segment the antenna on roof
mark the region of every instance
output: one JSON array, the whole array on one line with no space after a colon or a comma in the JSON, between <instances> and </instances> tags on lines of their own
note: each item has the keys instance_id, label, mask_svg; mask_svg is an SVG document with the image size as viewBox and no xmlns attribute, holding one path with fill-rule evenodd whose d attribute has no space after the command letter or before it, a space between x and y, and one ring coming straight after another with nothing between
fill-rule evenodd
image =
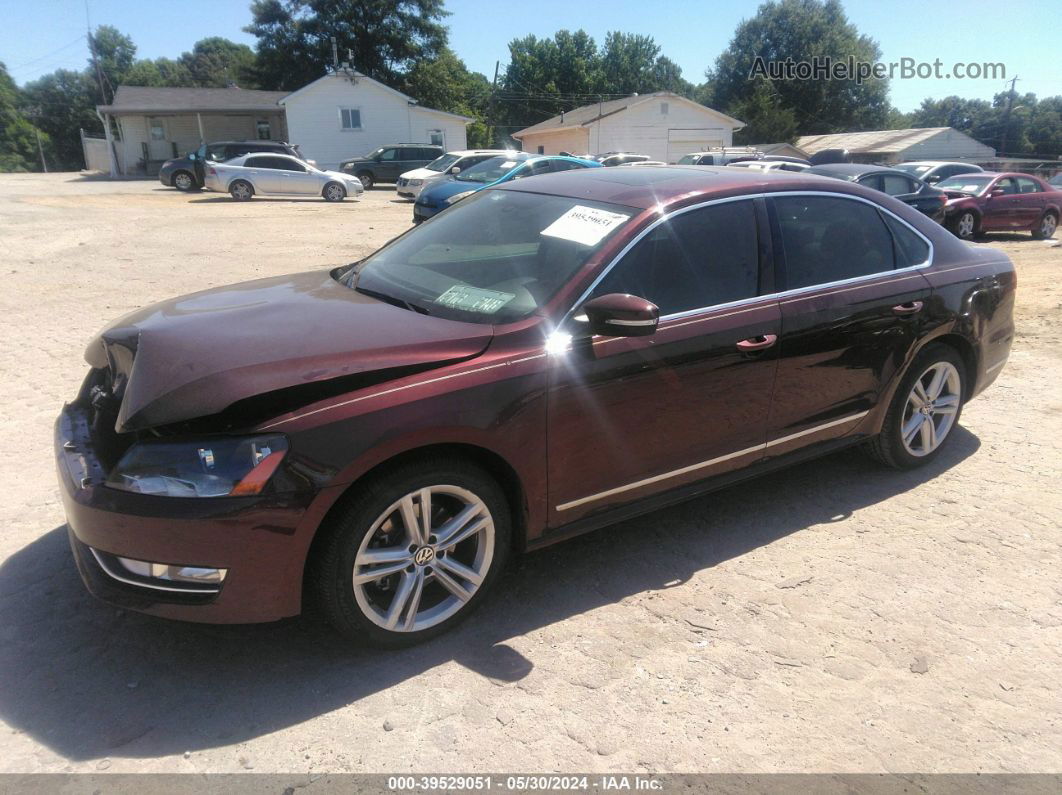
<instances>
[{"instance_id":1,"label":"antenna on roof","mask_svg":"<svg viewBox=\"0 0 1062 795\"><path fill-rule=\"evenodd\" d=\"M332 55L333 65L333 71L338 72L339 67L337 45L336 37L332 35L331 40Z\"/></svg>"}]
</instances>

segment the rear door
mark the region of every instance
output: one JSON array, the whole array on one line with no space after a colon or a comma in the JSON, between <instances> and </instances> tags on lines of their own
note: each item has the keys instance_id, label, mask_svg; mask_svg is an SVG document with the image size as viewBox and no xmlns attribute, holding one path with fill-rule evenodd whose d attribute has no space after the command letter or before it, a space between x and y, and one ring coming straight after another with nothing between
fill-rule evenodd
<instances>
[{"instance_id":1,"label":"rear door","mask_svg":"<svg viewBox=\"0 0 1062 795\"><path fill-rule=\"evenodd\" d=\"M770 456L788 452L811 442L824 441L850 433L876 404L901 368L922 328L923 307L931 289L919 268L929 257L929 244L910 227L872 203L851 197L793 194L769 199L773 227L780 241L781 331L778 372L767 441Z\"/></svg>"},{"instance_id":2,"label":"rear door","mask_svg":"<svg viewBox=\"0 0 1062 795\"><path fill-rule=\"evenodd\" d=\"M770 254L760 244L759 228L766 228L766 212L758 212L753 198L712 204L676 213L645 233L591 292L590 298L616 292L644 297L658 305L662 316L656 333L646 337L598 337L575 343L569 351L554 358L550 373L548 439L550 525L563 525L590 514L751 464L761 458L776 366L779 311L776 300L756 297L763 291L763 271ZM747 340L764 340L757 350L738 345Z\"/></svg>"},{"instance_id":3,"label":"rear door","mask_svg":"<svg viewBox=\"0 0 1062 795\"><path fill-rule=\"evenodd\" d=\"M1022 203L1016 209L1016 219L1023 228L1029 228L1038 222L1043 213L1045 202L1043 192L1035 180L1027 177L1016 177Z\"/></svg>"}]
</instances>

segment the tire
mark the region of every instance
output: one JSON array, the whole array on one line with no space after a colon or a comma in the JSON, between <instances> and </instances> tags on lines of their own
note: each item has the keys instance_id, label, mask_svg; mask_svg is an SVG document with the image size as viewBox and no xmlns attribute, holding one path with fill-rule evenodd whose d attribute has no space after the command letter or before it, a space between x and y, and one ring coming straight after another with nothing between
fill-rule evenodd
<instances>
[{"instance_id":1,"label":"tire","mask_svg":"<svg viewBox=\"0 0 1062 795\"><path fill-rule=\"evenodd\" d=\"M425 458L389 469L356 487L352 498L328 524L310 568L308 584L321 612L340 633L358 641L385 648L411 646L446 632L469 615L480 604L503 571L511 544L511 520L508 502L500 486L485 471L461 458ZM429 492L431 522L426 541L420 528L420 508L425 490ZM446 546L440 534L450 519L460 516L451 532L462 537L454 546ZM376 561L365 559L375 552Z\"/></svg>"},{"instance_id":2,"label":"tire","mask_svg":"<svg viewBox=\"0 0 1062 795\"><path fill-rule=\"evenodd\" d=\"M346 191L343 185L337 182L329 182L324 187L322 191L322 196L326 201L333 202L342 202L346 197Z\"/></svg>"},{"instance_id":3,"label":"tire","mask_svg":"<svg viewBox=\"0 0 1062 795\"><path fill-rule=\"evenodd\" d=\"M960 420L967 384L966 366L958 351L947 345L935 343L928 346L916 356L897 388L885 417L881 432L866 444L866 448L873 458L888 466L899 469L910 469L925 465L937 457L948 442ZM916 391L916 383L922 388L922 394L931 397L927 413L919 408L919 403L925 404L922 398ZM941 388L936 396L932 394L936 374L942 374ZM925 426L927 421L933 427L931 432Z\"/></svg>"},{"instance_id":4,"label":"tire","mask_svg":"<svg viewBox=\"0 0 1062 795\"><path fill-rule=\"evenodd\" d=\"M948 224L948 228L955 236L967 241L972 240L979 234L979 224L976 214L970 210L963 210Z\"/></svg>"},{"instance_id":5,"label":"tire","mask_svg":"<svg viewBox=\"0 0 1062 795\"><path fill-rule=\"evenodd\" d=\"M367 171L362 171L355 174L360 180L365 190L369 190L374 186L375 182L373 174Z\"/></svg>"},{"instance_id":6,"label":"tire","mask_svg":"<svg viewBox=\"0 0 1062 795\"><path fill-rule=\"evenodd\" d=\"M171 180L171 185L180 191L187 192L194 191L197 187L194 176L189 171L180 170L173 173Z\"/></svg>"},{"instance_id":7,"label":"tire","mask_svg":"<svg viewBox=\"0 0 1062 795\"><path fill-rule=\"evenodd\" d=\"M1038 222L1036 227L1032 231L1033 238L1042 240L1053 238L1058 225L1058 219L1053 212L1046 212Z\"/></svg>"},{"instance_id":8,"label":"tire","mask_svg":"<svg viewBox=\"0 0 1062 795\"><path fill-rule=\"evenodd\" d=\"M254 196L254 188L250 183L244 180L236 180L230 184L229 189L230 194L235 201L248 201Z\"/></svg>"}]
</instances>

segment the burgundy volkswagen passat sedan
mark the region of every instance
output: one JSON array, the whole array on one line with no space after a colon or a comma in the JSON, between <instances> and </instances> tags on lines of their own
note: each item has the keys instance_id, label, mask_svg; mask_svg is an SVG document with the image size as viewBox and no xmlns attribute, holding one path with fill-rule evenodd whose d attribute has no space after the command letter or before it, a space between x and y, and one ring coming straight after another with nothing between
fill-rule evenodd
<instances>
[{"instance_id":1,"label":"burgundy volkswagen passat sedan","mask_svg":"<svg viewBox=\"0 0 1062 795\"><path fill-rule=\"evenodd\" d=\"M496 583L512 551L531 549L796 462L859 443L892 467L914 467L934 459L953 434L962 406L999 376L1013 340L1014 269L1001 251L973 248L905 204L865 187L827 178L702 167L649 167L568 172L515 182L472 196L353 265L211 289L136 311L107 328L86 350L90 374L56 423L56 453L74 557L89 591L110 603L160 616L203 622L262 622L294 615L312 598L341 632L394 647L439 634L466 616Z\"/></svg>"}]
</instances>

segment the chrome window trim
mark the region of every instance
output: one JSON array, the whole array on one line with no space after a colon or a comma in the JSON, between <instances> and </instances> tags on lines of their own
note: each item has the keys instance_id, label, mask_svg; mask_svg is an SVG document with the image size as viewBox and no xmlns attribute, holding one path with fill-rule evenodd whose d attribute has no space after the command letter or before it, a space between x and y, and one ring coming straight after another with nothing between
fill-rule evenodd
<instances>
[{"instance_id":1,"label":"chrome window trim","mask_svg":"<svg viewBox=\"0 0 1062 795\"><path fill-rule=\"evenodd\" d=\"M556 511L561 512L582 505L689 473L753 453L765 451L771 447L840 425L854 422L867 416L871 412L867 410L822 424L757 445L643 479L554 506Z\"/></svg>"},{"instance_id":2,"label":"chrome window trim","mask_svg":"<svg viewBox=\"0 0 1062 795\"><path fill-rule=\"evenodd\" d=\"M646 227L615 256L573 304L563 317L558 328L570 321L574 312L584 303L603 280L634 246L659 225L684 213L710 206L737 201L796 196L820 196L846 199L861 202L889 215L925 242L928 247L927 259L918 264L851 278L759 295L730 302L716 304L664 315L658 319L661 324L670 320L684 318L710 311L742 306L760 301L774 301L815 291L856 284L877 279L887 275L910 273L930 267L934 260L935 248L932 241L916 228L887 208L866 198L840 192L799 190L755 193L710 200L678 209L661 216Z\"/></svg>"}]
</instances>

